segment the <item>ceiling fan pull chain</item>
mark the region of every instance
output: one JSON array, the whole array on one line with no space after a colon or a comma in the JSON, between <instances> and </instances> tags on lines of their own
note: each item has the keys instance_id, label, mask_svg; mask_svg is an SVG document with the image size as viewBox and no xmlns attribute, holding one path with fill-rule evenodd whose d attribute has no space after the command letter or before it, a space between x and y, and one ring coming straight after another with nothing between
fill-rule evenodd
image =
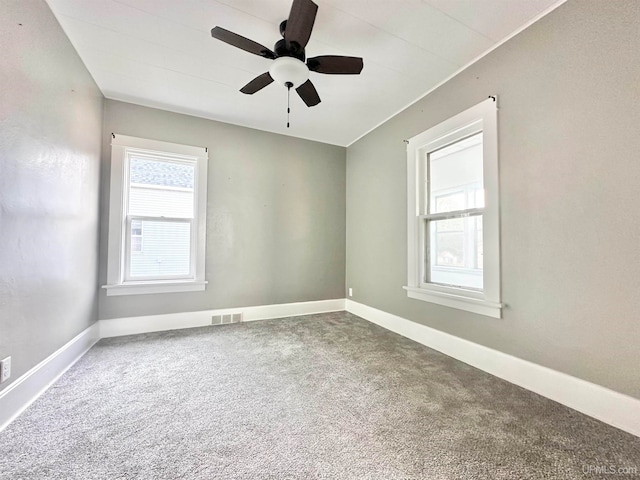
<instances>
[{"instance_id":1,"label":"ceiling fan pull chain","mask_svg":"<svg viewBox=\"0 0 640 480\"><path fill-rule=\"evenodd\" d=\"M290 90L293 85L291 82L286 82L287 92L287 128L291 127L290 126L289 118L290 114Z\"/></svg>"}]
</instances>

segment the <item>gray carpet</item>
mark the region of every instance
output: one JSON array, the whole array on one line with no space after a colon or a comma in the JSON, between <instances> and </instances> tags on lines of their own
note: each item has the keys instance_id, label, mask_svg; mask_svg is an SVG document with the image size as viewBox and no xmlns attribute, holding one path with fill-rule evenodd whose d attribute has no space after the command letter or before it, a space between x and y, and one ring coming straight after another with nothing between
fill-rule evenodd
<instances>
[{"instance_id":1,"label":"gray carpet","mask_svg":"<svg viewBox=\"0 0 640 480\"><path fill-rule=\"evenodd\" d=\"M640 477L640 438L627 434L371 324L347 312L105 339L99 342L47 392L0 435L0 479L386 479L555 479ZM594 474L595 467L616 467L616 474Z\"/></svg>"}]
</instances>

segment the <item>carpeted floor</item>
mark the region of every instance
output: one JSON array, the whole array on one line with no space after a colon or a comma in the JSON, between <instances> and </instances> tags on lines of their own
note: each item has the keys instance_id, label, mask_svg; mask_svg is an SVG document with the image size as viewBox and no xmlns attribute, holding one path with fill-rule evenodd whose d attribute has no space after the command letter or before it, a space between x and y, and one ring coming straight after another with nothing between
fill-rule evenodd
<instances>
[{"instance_id":1,"label":"carpeted floor","mask_svg":"<svg viewBox=\"0 0 640 480\"><path fill-rule=\"evenodd\" d=\"M344 312L107 339L103 339L7 429L0 433L0 480L79 479L385 479L529 479L640 478L640 439L503 381ZM606 467L607 475L598 475L594 469Z\"/></svg>"}]
</instances>

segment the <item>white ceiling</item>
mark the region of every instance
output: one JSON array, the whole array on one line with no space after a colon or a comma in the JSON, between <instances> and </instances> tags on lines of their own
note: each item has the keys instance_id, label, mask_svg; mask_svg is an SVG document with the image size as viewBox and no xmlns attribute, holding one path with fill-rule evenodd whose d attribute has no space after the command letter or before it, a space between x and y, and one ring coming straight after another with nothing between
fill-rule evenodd
<instances>
[{"instance_id":1,"label":"white ceiling","mask_svg":"<svg viewBox=\"0 0 640 480\"><path fill-rule=\"evenodd\" d=\"M291 128L286 128L286 88L274 83L253 95L244 95L238 90L256 76L268 70L271 61L230 46L211 37L211 27L220 26L272 48L279 37L278 24L288 17L291 0L46 0L105 96L110 98L342 146L347 146L511 35L561 3L557 0L315 0L319 7L312 35L306 49L307 57L332 54L364 57L364 68L361 75L324 75L312 72L310 77L323 101L309 109L296 94L291 97Z\"/></svg>"}]
</instances>

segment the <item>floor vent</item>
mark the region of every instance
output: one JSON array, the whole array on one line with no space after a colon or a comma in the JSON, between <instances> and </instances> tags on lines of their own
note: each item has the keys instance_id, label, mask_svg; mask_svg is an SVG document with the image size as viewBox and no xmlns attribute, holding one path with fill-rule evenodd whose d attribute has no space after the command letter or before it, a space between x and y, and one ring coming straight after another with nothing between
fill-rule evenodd
<instances>
[{"instance_id":1,"label":"floor vent","mask_svg":"<svg viewBox=\"0 0 640 480\"><path fill-rule=\"evenodd\" d=\"M213 315L211 318L211 324L214 325L226 324L235 323L239 323L243 321L243 315L241 311L237 313L231 313L219 315Z\"/></svg>"}]
</instances>

